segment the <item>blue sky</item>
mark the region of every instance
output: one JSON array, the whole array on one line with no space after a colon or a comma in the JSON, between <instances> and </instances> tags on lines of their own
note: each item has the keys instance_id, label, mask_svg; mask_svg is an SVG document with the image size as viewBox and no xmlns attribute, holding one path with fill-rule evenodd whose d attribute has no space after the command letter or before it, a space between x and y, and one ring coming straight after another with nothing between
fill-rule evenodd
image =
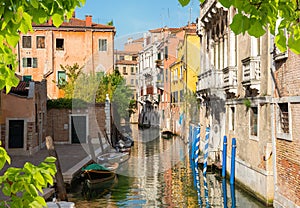
<instances>
[{"instance_id":1,"label":"blue sky","mask_svg":"<svg viewBox=\"0 0 300 208\"><path fill-rule=\"evenodd\" d=\"M149 1L143 0L86 0L86 4L81 8L76 9L76 18L85 19L85 15L93 15L93 22L97 23L104 24L112 20L117 32L115 37L117 42L120 39L126 39L130 37L136 37L151 29L153 29L165 26L172 27L179 27L187 24L190 19L193 23L199 15L199 0L191 0L191 3L187 7L182 7L178 2L178 0L151 0Z\"/></svg>"}]
</instances>

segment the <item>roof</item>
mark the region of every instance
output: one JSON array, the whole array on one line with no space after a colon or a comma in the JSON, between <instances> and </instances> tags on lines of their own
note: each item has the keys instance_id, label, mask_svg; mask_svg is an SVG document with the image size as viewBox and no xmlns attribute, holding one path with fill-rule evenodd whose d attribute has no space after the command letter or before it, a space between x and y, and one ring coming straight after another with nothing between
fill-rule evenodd
<instances>
[{"instance_id":1,"label":"roof","mask_svg":"<svg viewBox=\"0 0 300 208\"><path fill-rule=\"evenodd\" d=\"M174 33L178 32L182 30L182 28L173 28L163 27L165 28L160 28L149 30L149 32L153 33L157 33L167 31L171 31L169 32Z\"/></svg>"},{"instance_id":2,"label":"roof","mask_svg":"<svg viewBox=\"0 0 300 208\"><path fill-rule=\"evenodd\" d=\"M92 22L91 26L86 26L86 20L83 20L76 18L73 17L68 20L70 21L63 22L59 28L65 28L63 27L70 28L89 28L102 29L106 29L113 30L116 28L113 26L103 24L99 24L95 23ZM51 25L51 21L46 22L48 23L41 24L37 24L33 23L33 27L48 27L50 26L55 27L52 23Z\"/></svg>"},{"instance_id":3,"label":"roof","mask_svg":"<svg viewBox=\"0 0 300 208\"><path fill-rule=\"evenodd\" d=\"M137 65L138 62L137 61L125 60L117 60L116 63L118 65Z\"/></svg>"},{"instance_id":4,"label":"roof","mask_svg":"<svg viewBox=\"0 0 300 208\"><path fill-rule=\"evenodd\" d=\"M12 87L9 93L15 94L23 96L28 96L29 88L29 83L25 81L20 81L17 87Z\"/></svg>"}]
</instances>

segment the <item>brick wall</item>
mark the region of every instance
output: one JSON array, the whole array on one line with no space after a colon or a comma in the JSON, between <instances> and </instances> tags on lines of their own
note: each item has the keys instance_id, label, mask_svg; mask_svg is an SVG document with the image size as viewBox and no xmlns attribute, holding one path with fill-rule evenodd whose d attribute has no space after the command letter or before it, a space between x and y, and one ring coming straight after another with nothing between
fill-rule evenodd
<instances>
[{"instance_id":1,"label":"brick wall","mask_svg":"<svg viewBox=\"0 0 300 208\"><path fill-rule=\"evenodd\" d=\"M276 151L277 179L278 193L295 204L300 206L300 141L300 130L298 126L300 122L300 103L295 102L291 102L290 107L292 120L291 141L277 138L276 143ZM275 73L277 89L279 90L279 93L275 93L275 97L292 97L300 95L300 56L289 52L288 59L284 59L276 62L276 71ZM285 203L278 198L281 203Z\"/></svg>"},{"instance_id":2,"label":"brick wall","mask_svg":"<svg viewBox=\"0 0 300 208\"><path fill-rule=\"evenodd\" d=\"M275 73L276 77L276 83L278 87L281 97L292 96L299 96L300 94L300 64L300 60L299 55L296 55L291 52L289 52L289 56L287 60L285 59L276 62L275 67L277 69Z\"/></svg>"},{"instance_id":3,"label":"brick wall","mask_svg":"<svg viewBox=\"0 0 300 208\"><path fill-rule=\"evenodd\" d=\"M78 109L74 110L68 109L52 109L48 110L47 115L47 135L51 136L55 142L70 143L70 127L71 129L70 122L70 115L75 114L85 115L88 116L88 134L93 138L98 137L98 132L100 132L100 128L105 128L105 119L104 104L96 104L95 106L91 106L86 109Z\"/></svg>"}]
</instances>

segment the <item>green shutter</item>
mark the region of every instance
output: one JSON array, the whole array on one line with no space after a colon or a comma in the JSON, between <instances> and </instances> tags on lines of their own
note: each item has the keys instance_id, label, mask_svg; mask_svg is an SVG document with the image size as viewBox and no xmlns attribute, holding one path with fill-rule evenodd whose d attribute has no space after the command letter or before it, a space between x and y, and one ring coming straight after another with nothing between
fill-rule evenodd
<instances>
[{"instance_id":1,"label":"green shutter","mask_svg":"<svg viewBox=\"0 0 300 208\"><path fill-rule=\"evenodd\" d=\"M33 68L37 68L37 58L33 58L33 62L32 66Z\"/></svg>"},{"instance_id":2,"label":"green shutter","mask_svg":"<svg viewBox=\"0 0 300 208\"><path fill-rule=\"evenodd\" d=\"M23 67L27 67L27 58L22 58L23 65L22 63L22 65Z\"/></svg>"},{"instance_id":3,"label":"green shutter","mask_svg":"<svg viewBox=\"0 0 300 208\"><path fill-rule=\"evenodd\" d=\"M58 85L62 85L65 84L66 80L66 75L65 71L58 71Z\"/></svg>"}]
</instances>

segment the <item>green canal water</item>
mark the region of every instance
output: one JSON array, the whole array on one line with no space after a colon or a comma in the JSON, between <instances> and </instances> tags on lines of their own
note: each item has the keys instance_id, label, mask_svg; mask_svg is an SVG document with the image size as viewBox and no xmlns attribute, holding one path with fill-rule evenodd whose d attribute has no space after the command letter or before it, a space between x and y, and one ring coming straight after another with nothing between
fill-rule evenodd
<instances>
[{"instance_id":1,"label":"green canal water","mask_svg":"<svg viewBox=\"0 0 300 208\"><path fill-rule=\"evenodd\" d=\"M258 208L265 207L256 200L238 188L230 187L229 183L221 180L218 173L207 173L208 191L206 195L203 185L204 180L201 169L199 173L200 183L200 190L195 188L193 174L190 166L189 151L188 145L178 137L173 137L170 139L161 138L158 131L149 129L139 130L136 126L132 126L132 133L134 143L129 160L121 165L116 179L98 189L82 192L82 183L78 181L72 185L69 195L69 201L75 202L77 208L86 207L126 207L130 208L137 207L178 207L182 208L189 207L233 207Z\"/></svg>"}]
</instances>

